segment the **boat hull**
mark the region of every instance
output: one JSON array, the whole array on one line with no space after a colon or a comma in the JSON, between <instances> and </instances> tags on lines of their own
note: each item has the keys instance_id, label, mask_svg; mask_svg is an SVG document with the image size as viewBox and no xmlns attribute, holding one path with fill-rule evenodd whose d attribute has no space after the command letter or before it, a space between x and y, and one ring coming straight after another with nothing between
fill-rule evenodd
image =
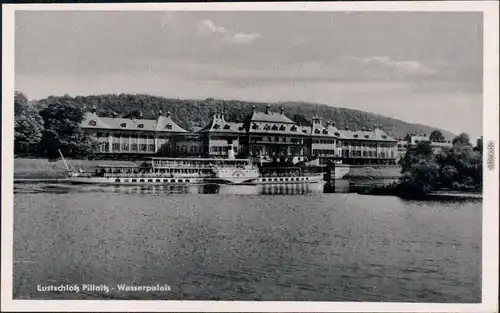
<instances>
[{"instance_id":1,"label":"boat hull","mask_svg":"<svg viewBox=\"0 0 500 313\"><path fill-rule=\"evenodd\" d=\"M163 185L167 184L176 185L185 185L200 184L204 182L203 178L195 177L197 178L187 177L161 178L153 177L135 178L129 177L90 177L74 176L69 178L69 182L76 184L88 184L111 185L138 186L147 185Z\"/></svg>"}]
</instances>

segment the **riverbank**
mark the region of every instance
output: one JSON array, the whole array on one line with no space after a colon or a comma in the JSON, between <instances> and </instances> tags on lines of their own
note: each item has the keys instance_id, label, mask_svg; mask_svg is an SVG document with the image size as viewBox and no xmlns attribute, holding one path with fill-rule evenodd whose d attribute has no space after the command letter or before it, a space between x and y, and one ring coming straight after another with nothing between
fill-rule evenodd
<instances>
[{"instance_id":1,"label":"riverbank","mask_svg":"<svg viewBox=\"0 0 500 313\"><path fill-rule=\"evenodd\" d=\"M14 159L14 180L30 179L43 180L49 180L66 178L66 169L62 160L50 162L46 159L28 159L20 158L18 159ZM99 164L122 165L132 165L136 163L126 161L117 161L109 160L105 161L91 160L77 160L69 159L71 160L66 160L68 164L78 169L90 170Z\"/></svg>"},{"instance_id":2,"label":"riverbank","mask_svg":"<svg viewBox=\"0 0 500 313\"><path fill-rule=\"evenodd\" d=\"M482 193L476 192L453 191L445 190L440 191L436 191L421 195L405 192L399 190L394 186L387 186L383 187L368 188L357 192L360 194L366 195L395 196L399 197L403 199L422 200L470 200L468 199L481 200L483 199Z\"/></svg>"}]
</instances>

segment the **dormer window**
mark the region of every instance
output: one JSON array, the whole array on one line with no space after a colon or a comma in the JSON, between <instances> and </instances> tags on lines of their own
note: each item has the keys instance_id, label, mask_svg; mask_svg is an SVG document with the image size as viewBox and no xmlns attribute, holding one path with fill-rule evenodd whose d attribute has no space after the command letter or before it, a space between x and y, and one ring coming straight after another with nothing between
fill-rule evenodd
<instances>
[{"instance_id":1,"label":"dormer window","mask_svg":"<svg viewBox=\"0 0 500 313\"><path fill-rule=\"evenodd\" d=\"M387 136L385 135L380 136L384 139L387 139Z\"/></svg>"},{"instance_id":2,"label":"dormer window","mask_svg":"<svg viewBox=\"0 0 500 313\"><path fill-rule=\"evenodd\" d=\"M256 130L257 128L258 130L258 124L254 123L252 126L252 129Z\"/></svg>"},{"instance_id":3,"label":"dormer window","mask_svg":"<svg viewBox=\"0 0 500 313\"><path fill-rule=\"evenodd\" d=\"M264 126L264 130L270 130L270 125L267 124Z\"/></svg>"},{"instance_id":4,"label":"dormer window","mask_svg":"<svg viewBox=\"0 0 500 313\"><path fill-rule=\"evenodd\" d=\"M273 125L272 130L278 130L278 126L277 125Z\"/></svg>"},{"instance_id":5,"label":"dormer window","mask_svg":"<svg viewBox=\"0 0 500 313\"><path fill-rule=\"evenodd\" d=\"M213 126L213 129L219 129L220 127L220 125L216 124Z\"/></svg>"},{"instance_id":6,"label":"dormer window","mask_svg":"<svg viewBox=\"0 0 500 313\"><path fill-rule=\"evenodd\" d=\"M168 124L164 127L167 129L171 130L172 129L172 125L170 124Z\"/></svg>"},{"instance_id":7,"label":"dormer window","mask_svg":"<svg viewBox=\"0 0 500 313\"><path fill-rule=\"evenodd\" d=\"M354 138L358 138L358 134L354 134L353 136Z\"/></svg>"},{"instance_id":8,"label":"dormer window","mask_svg":"<svg viewBox=\"0 0 500 313\"><path fill-rule=\"evenodd\" d=\"M126 123L121 123L120 126L122 127L126 127Z\"/></svg>"},{"instance_id":9,"label":"dormer window","mask_svg":"<svg viewBox=\"0 0 500 313\"><path fill-rule=\"evenodd\" d=\"M302 130L303 133L307 133L307 130L305 129Z\"/></svg>"},{"instance_id":10,"label":"dormer window","mask_svg":"<svg viewBox=\"0 0 500 313\"><path fill-rule=\"evenodd\" d=\"M96 126L96 120L91 120L89 123L89 125L94 126Z\"/></svg>"},{"instance_id":11,"label":"dormer window","mask_svg":"<svg viewBox=\"0 0 500 313\"><path fill-rule=\"evenodd\" d=\"M224 125L224 129L229 130L230 129L230 125L229 124L225 124L227 125Z\"/></svg>"},{"instance_id":12,"label":"dormer window","mask_svg":"<svg viewBox=\"0 0 500 313\"><path fill-rule=\"evenodd\" d=\"M144 128L144 124L140 124L139 123L138 128Z\"/></svg>"},{"instance_id":13,"label":"dormer window","mask_svg":"<svg viewBox=\"0 0 500 313\"><path fill-rule=\"evenodd\" d=\"M325 128L322 132L324 134L328 134L328 132Z\"/></svg>"},{"instance_id":14,"label":"dormer window","mask_svg":"<svg viewBox=\"0 0 500 313\"><path fill-rule=\"evenodd\" d=\"M281 131L285 131L286 129L287 128L283 125L281 126L280 126L279 130Z\"/></svg>"},{"instance_id":15,"label":"dormer window","mask_svg":"<svg viewBox=\"0 0 500 313\"><path fill-rule=\"evenodd\" d=\"M339 132L335 132L334 135L336 136L340 136L340 133Z\"/></svg>"},{"instance_id":16,"label":"dormer window","mask_svg":"<svg viewBox=\"0 0 500 313\"><path fill-rule=\"evenodd\" d=\"M319 134L320 132L320 130L319 129L315 129L314 133Z\"/></svg>"},{"instance_id":17,"label":"dormer window","mask_svg":"<svg viewBox=\"0 0 500 313\"><path fill-rule=\"evenodd\" d=\"M366 135L363 137L368 138L369 138L369 135Z\"/></svg>"}]
</instances>

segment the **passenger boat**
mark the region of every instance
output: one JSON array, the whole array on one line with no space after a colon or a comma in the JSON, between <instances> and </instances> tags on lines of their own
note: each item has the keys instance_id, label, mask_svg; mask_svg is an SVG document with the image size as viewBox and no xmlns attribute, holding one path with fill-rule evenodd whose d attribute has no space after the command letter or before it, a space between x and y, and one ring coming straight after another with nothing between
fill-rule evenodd
<instances>
[{"instance_id":1,"label":"passenger boat","mask_svg":"<svg viewBox=\"0 0 500 313\"><path fill-rule=\"evenodd\" d=\"M260 168L249 159L237 159L231 158L227 159L211 158L164 158L154 157L134 165L99 165L91 170L76 170L68 165L61 153L61 155L68 172L70 183L89 184L120 185L183 185L206 184L243 184L247 185L268 184L292 184L317 183L323 181L323 173L312 173L299 168L291 168L287 167L273 170Z\"/></svg>"},{"instance_id":2,"label":"passenger boat","mask_svg":"<svg viewBox=\"0 0 500 313\"><path fill-rule=\"evenodd\" d=\"M234 160L222 159L180 158L152 158L140 164L128 166L120 165L100 165L91 171L77 170L69 170L69 180L73 183L137 185L180 184L229 183L235 184L243 183L259 177L259 172L257 167L252 164L249 160L233 159Z\"/></svg>"}]
</instances>

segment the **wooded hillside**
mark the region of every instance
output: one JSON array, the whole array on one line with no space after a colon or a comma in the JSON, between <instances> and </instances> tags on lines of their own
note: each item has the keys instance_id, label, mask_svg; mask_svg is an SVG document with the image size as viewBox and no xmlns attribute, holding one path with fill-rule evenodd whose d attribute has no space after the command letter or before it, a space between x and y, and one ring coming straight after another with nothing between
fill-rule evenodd
<instances>
[{"instance_id":1,"label":"wooded hillside","mask_svg":"<svg viewBox=\"0 0 500 313\"><path fill-rule=\"evenodd\" d=\"M137 116L141 111L143 118L154 119L160 110L164 112L170 111L173 118L180 126L189 130L196 126L200 127L209 123L213 110L226 111L226 121L242 121L251 113L253 104L259 110L264 111L267 103L262 103L245 101L208 99L200 100L173 99L155 96L139 94L135 95L129 94L110 94L106 95L50 97L31 102L33 106L41 109L55 102L68 102L80 105L89 110L95 105L98 115L112 117L114 112L121 116ZM409 123L396 119L352 109L332 107L327 105L298 102L283 102L281 103L271 103L271 109L277 112L282 105L285 109L285 114L296 121L306 122L316 115L323 118L323 121L335 122L337 127L342 128L347 126L354 131L364 127L372 128L374 124L381 124L386 132L393 137L403 137L409 133L429 134L436 128L424 125ZM447 138L453 138L455 134L442 130L443 135Z\"/></svg>"}]
</instances>

